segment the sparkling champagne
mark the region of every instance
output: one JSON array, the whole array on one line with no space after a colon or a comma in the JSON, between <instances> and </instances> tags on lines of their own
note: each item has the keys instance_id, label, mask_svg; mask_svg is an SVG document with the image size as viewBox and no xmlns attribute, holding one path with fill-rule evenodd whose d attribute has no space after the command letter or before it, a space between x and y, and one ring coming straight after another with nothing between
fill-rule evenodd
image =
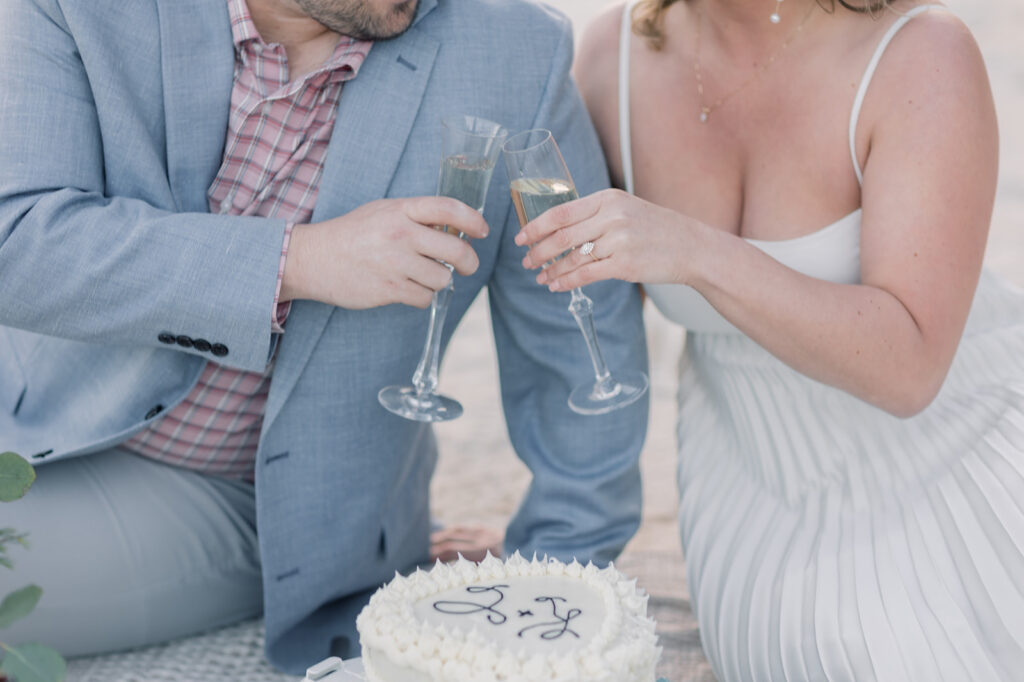
<instances>
[{"instance_id":1,"label":"sparkling champagne","mask_svg":"<svg viewBox=\"0 0 1024 682\"><path fill-rule=\"evenodd\" d=\"M534 219L552 207L574 200L578 198L577 191L570 181L562 179L521 178L511 181L510 186L512 199L521 226Z\"/></svg>"},{"instance_id":2,"label":"sparkling champagne","mask_svg":"<svg viewBox=\"0 0 1024 682\"><path fill-rule=\"evenodd\" d=\"M510 182L510 189L514 206L521 226L539 216L552 207L574 200L578 198L577 191L570 181L558 179L521 178ZM568 254L568 250L546 264L549 265Z\"/></svg>"},{"instance_id":3,"label":"sparkling champagne","mask_svg":"<svg viewBox=\"0 0 1024 682\"><path fill-rule=\"evenodd\" d=\"M457 199L478 211L482 211L485 203L486 194L495 165L495 160L486 159L471 161L463 155L453 155L445 158L441 167L438 195ZM439 228L447 232L448 226Z\"/></svg>"}]
</instances>

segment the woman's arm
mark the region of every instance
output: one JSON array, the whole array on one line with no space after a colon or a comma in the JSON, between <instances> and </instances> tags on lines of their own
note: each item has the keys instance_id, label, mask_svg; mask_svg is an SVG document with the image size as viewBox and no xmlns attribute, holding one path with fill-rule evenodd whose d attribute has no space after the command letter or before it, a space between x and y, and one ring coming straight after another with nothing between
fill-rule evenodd
<instances>
[{"instance_id":1,"label":"woman's arm","mask_svg":"<svg viewBox=\"0 0 1024 682\"><path fill-rule=\"evenodd\" d=\"M523 265L535 268L566 248L596 240L595 259L576 252L539 274L538 281L560 291L610 277L642 282L676 282L694 286L731 322L780 359L806 375L849 392L896 415L911 416L928 405L941 387L962 333L981 266L996 182L998 146L994 108L982 59L970 34L960 22L940 13L912 20L889 48L868 94L858 133L865 176L862 190L861 285L839 285L812 278L789 269L738 237L618 191L604 192L558 207L527 226L517 241L533 246Z\"/></svg>"}]
</instances>

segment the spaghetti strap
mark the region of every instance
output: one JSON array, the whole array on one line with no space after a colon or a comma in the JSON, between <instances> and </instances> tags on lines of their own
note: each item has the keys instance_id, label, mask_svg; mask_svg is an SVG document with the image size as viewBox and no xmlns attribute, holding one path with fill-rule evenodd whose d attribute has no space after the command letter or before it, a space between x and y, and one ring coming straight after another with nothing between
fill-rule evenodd
<instances>
[{"instance_id":1,"label":"spaghetti strap","mask_svg":"<svg viewBox=\"0 0 1024 682\"><path fill-rule=\"evenodd\" d=\"M630 14L636 0L628 0L624 6L620 29L618 84L619 106L619 127L620 155L625 189L629 194L634 194L633 165L632 161L630 123L630 45L631 27Z\"/></svg>"},{"instance_id":2,"label":"spaghetti strap","mask_svg":"<svg viewBox=\"0 0 1024 682\"><path fill-rule=\"evenodd\" d=\"M907 12L892 24L877 46L861 80L851 112L849 127L849 142L851 158L859 185L863 185L863 174L857 157L855 140L856 128L864 98L879 62L888 45L900 29L916 16L932 9L946 9L943 5L935 4L928 4L916 7Z\"/></svg>"}]
</instances>

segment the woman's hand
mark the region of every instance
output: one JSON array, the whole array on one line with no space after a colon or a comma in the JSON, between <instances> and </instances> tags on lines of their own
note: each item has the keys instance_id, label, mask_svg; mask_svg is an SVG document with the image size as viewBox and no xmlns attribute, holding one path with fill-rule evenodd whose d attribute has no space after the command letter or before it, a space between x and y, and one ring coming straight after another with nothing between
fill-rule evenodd
<instances>
[{"instance_id":1,"label":"woman's hand","mask_svg":"<svg viewBox=\"0 0 1024 682\"><path fill-rule=\"evenodd\" d=\"M693 240L694 222L675 212L643 200L619 190L606 190L553 208L525 225L515 239L517 244L531 247L523 262L524 267L531 269L543 267L564 253L564 257L548 266L536 276L538 283L547 285L553 291L565 291L601 280L618 279L633 282L663 283L668 282L686 283L688 270L687 261L693 249L687 244ZM579 247L588 242L594 242L590 254L584 254Z\"/></svg>"}]
</instances>

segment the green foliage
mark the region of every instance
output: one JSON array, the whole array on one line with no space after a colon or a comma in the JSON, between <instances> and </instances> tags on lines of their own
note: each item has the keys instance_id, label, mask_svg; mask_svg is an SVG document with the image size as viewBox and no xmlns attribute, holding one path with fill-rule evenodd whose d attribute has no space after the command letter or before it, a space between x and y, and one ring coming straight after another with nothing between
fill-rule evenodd
<instances>
[{"instance_id":1,"label":"green foliage","mask_svg":"<svg viewBox=\"0 0 1024 682\"><path fill-rule=\"evenodd\" d=\"M0 502L9 502L19 499L25 495L35 479L35 472L31 465L23 458L12 452L5 452L0 455Z\"/></svg>"},{"instance_id":2,"label":"green foliage","mask_svg":"<svg viewBox=\"0 0 1024 682\"><path fill-rule=\"evenodd\" d=\"M0 565L9 569L13 569L13 563L7 556L7 549L9 545L16 544L26 548L28 547L27 534L19 533L12 528L0 528Z\"/></svg>"},{"instance_id":3,"label":"green foliage","mask_svg":"<svg viewBox=\"0 0 1024 682\"><path fill-rule=\"evenodd\" d=\"M0 681L8 677L15 682L64 682L66 675L66 663L59 653L49 647L39 644L27 644L16 647L10 646L0 640L0 649L4 652L0 662ZM5 452L0 455L0 502L11 502L19 499L27 493L35 479L34 468L24 459L13 452ZM42 590L38 586L29 585L7 595L0 604L0 628L4 628L31 613L42 595ZM7 553L7 548L14 543L27 548L26 535L11 528L0 528L0 565L9 569L13 568L13 564Z\"/></svg>"},{"instance_id":4,"label":"green foliage","mask_svg":"<svg viewBox=\"0 0 1024 682\"><path fill-rule=\"evenodd\" d=\"M38 644L28 644L17 647L9 647L0 643L0 647L6 652L0 664L0 672L6 673L17 682L53 682L64 681L66 674L66 664L63 658L54 649Z\"/></svg>"},{"instance_id":5,"label":"green foliage","mask_svg":"<svg viewBox=\"0 0 1024 682\"><path fill-rule=\"evenodd\" d=\"M34 585L29 585L7 595L0 604L0 628L8 627L15 621L28 615L35 607L42 594L42 589Z\"/></svg>"}]
</instances>

